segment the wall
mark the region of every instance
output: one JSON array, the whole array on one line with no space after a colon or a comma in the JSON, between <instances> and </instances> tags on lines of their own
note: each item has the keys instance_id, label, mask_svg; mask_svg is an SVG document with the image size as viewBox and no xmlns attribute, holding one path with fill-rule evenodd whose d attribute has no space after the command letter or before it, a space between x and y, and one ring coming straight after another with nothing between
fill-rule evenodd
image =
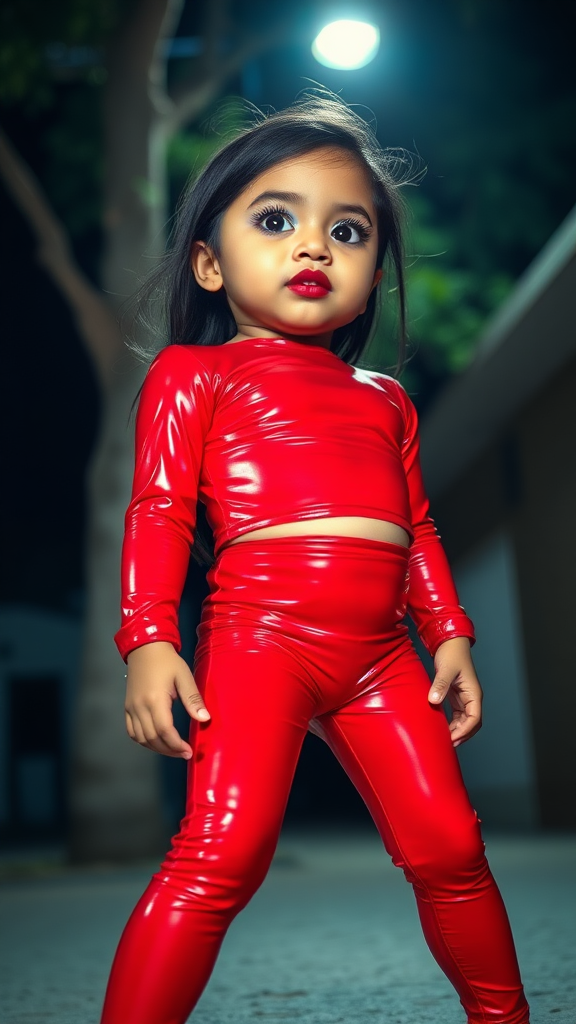
<instances>
[{"instance_id":1,"label":"wall","mask_svg":"<svg viewBox=\"0 0 576 1024\"><path fill-rule=\"evenodd\" d=\"M66 831L66 794L70 731L77 683L82 632L80 619L72 616L24 605L5 605L0 610L0 832L6 839L22 841L29 839L63 839Z\"/></svg>"},{"instance_id":2,"label":"wall","mask_svg":"<svg viewBox=\"0 0 576 1024\"><path fill-rule=\"evenodd\" d=\"M513 531L524 631L524 643L533 713L534 742L538 767L538 784L544 824L566 827L576 826L576 743L574 737L576 713L576 366L575 360L524 411L516 423L523 492L522 501L513 518Z\"/></svg>"},{"instance_id":3,"label":"wall","mask_svg":"<svg viewBox=\"0 0 576 1024\"><path fill-rule=\"evenodd\" d=\"M509 828L534 827L539 823L536 789L536 777L521 625L520 620L513 548L508 533L501 529L475 547L454 565L454 574L460 597L475 624L477 639L473 654L476 667L484 692L482 730L470 741L458 748L461 766L471 798L481 818L492 825Z\"/></svg>"},{"instance_id":4,"label":"wall","mask_svg":"<svg viewBox=\"0 0 576 1024\"><path fill-rule=\"evenodd\" d=\"M576 827L576 761L573 723L576 719L576 679L574 642L576 631L576 359L572 361L542 388L489 446L434 503L432 510L453 566L463 565L499 530L508 535L517 585L517 612L525 674L528 706L525 719L529 724L534 760L539 819L545 826Z\"/></svg>"}]
</instances>

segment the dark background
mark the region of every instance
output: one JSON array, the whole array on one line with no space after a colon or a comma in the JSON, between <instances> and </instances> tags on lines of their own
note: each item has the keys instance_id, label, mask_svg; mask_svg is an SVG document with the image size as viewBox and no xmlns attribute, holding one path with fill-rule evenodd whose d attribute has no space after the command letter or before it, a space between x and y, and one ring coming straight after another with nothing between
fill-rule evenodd
<instances>
[{"instance_id":1,"label":"dark background","mask_svg":"<svg viewBox=\"0 0 576 1024\"><path fill-rule=\"evenodd\" d=\"M413 152L415 174L427 167L425 177L405 190L413 215L409 230L411 357L403 378L422 415L444 384L468 364L484 323L572 207L576 197L576 86L574 72L574 5L532 0L392 0L363 6L293 4L284 14L294 19L295 38L248 64L227 91L263 107L281 108L312 80L338 92L376 122L381 143ZM4 190L0 188L2 369L1 388L3 499L0 505L2 549L0 600L82 615L84 587L85 470L99 428L99 396L91 365L78 338L65 301L36 262L32 233ZM118 4L102 3L102 23L94 29L93 54L73 68L52 60L50 74L31 73L25 89L5 88L0 97L0 116L6 131L39 178L53 206L68 229L78 261L97 283L103 241L99 221L102 172L100 107L103 78L98 56ZM355 72L332 71L319 65L308 51L312 38L325 22L344 16L374 20L383 32L380 51L373 63ZM38 51L64 36L74 3L54 3L44 15L37 3L6 4L3 17L9 31L27 35ZM266 3L250 0L233 8L235 19L258 30L278 14ZM193 567L182 611L192 637L203 589L202 573ZM204 6L188 3L176 35L184 39L202 34ZM169 155L172 204L186 178L185 148L172 146ZM186 130L189 140L210 135L210 119L206 116ZM293 799L319 805L313 793L300 787ZM182 62L174 58L169 73L176 81ZM318 768L307 784L323 786Z\"/></svg>"}]
</instances>

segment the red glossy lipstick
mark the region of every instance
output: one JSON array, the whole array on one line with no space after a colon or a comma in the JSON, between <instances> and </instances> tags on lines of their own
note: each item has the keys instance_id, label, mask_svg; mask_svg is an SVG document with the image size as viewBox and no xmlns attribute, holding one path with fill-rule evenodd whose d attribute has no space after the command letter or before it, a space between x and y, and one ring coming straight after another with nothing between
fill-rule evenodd
<instances>
[{"instance_id":1,"label":"red glossy lipstick","mask_svg":"<svg viewBox=\"0 0 576 1024\"><path fill-rule=\"evenodd\" d=\"M326 275L321 270L302 270L287 283L287 287L294 292L302 296L310 298L321 298L327 295L332 289L331 283Z\"/></svg>"}]
</instances>

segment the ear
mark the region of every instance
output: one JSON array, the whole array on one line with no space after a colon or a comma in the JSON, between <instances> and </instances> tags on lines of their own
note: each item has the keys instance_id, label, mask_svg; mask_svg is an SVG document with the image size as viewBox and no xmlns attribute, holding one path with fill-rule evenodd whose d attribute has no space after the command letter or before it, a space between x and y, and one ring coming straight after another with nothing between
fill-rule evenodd
<instances>
[{"instance_id":1,"label":"ear","mask_svg":"<svg viewBox=\"0 0 576 1024\"><path fill-rule=\"evenodd\" d=\"M381 281L383 277L383 270L379 267L375 272L373 281L371 289L371 292L378 286Z\"/></svg>"},{"instance_id":2,"label":"ear","mask_svg":"<svg viewBox=\"0 0 576 1024\"><path fill-rule=\"evenodd\" d=\"M223 281L218 261L212 249L205 243L201 241L195 241L192 246L190 258L190 266L198 285L208 291L213 292L220 290L223 286Z\"/></svg>"}]
</instances>

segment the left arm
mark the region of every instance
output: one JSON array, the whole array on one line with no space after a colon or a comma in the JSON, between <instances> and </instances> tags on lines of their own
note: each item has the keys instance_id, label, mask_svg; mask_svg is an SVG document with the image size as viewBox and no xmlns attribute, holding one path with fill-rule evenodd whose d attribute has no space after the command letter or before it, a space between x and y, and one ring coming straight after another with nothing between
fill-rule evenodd
<instances>
[{"instance_id":1,"label":"left arm","mask_svg":"<svg viewBox=\"0 0 576 1024\"><path fill-rule=\"evenodd\" d=\"M405 432L402 455L408 486L414 539L410 553L409 571L408 612L414 621L421 639L434 660L435 676L429 694L430 703L440 704L448 696L452 709L451 731L454 747L469 738L481 728L482 691L471 659L470 647L476 641L473 624L461 606L445 552L430 514L420 466L417 414L411 401L402 389L405 413Z\"/></svg>"}]
</instances>

